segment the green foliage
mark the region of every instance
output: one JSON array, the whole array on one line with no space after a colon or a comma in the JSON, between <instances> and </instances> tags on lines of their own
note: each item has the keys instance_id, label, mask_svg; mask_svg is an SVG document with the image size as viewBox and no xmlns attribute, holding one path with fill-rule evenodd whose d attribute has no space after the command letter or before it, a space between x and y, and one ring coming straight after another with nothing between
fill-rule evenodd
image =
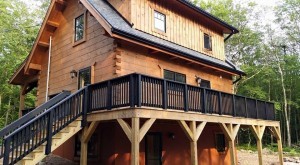
<instances>
[{"instance_id":1,"label":"green foliage","mask_svg":"<svg viewBox=\"0 0 300 165\"><path fill-rule=\"evenodd\" d=\"M29 53L34 42L40 25L40 20L41 16L44 12L37 8L36 11L32 11L26 3L22 1L18 0L11 0L9 1L5 0L0 2L0 74L1 72L0 81L0 127L4 126L14 120L18 117L19 95L19 87L10 85L8 83L9 79L13 74L18 67L24 60ZM33 107L35 99L34 95L29 94L26 100L26 107Z\"/></svg>"}]
</instances>

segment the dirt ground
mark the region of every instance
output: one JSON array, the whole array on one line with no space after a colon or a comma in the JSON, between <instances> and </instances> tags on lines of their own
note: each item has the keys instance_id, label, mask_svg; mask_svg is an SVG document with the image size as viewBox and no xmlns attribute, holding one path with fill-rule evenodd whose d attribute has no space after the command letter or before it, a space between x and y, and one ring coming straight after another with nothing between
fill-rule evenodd
<instances>
[{"instance_id":1,"label":"dirt ground","mask_svg":"<svg viewBox=\"0 0 300 165\"><path fill-rule=\"evenodd\" d=\"M240 150L239 150L237 154L238 156L238 164L241 165L253 165L257 164L258 160L258 156L257 152L252 151ZM266 165L279 165L278 157L277 153L263 149L263 164ZM285 155L284 156L284 165L300 165L300 161L298 157L289 157Z\"/></svg>"}]
</instances>

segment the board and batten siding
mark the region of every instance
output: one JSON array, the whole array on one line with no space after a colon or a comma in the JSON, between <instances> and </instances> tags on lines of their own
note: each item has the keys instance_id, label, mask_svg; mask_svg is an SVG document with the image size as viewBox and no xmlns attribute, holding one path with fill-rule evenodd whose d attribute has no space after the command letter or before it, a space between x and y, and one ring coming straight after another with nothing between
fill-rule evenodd
<instances>
[{"instance_id":1,"label":"board and batten siding","mask_svg":"<svg viewBox=\"0 0 300 165\"><path fill-rule=\"evenodd\" d=\"M221 31L212 25L208 23L208 21L204 19L200 19L197 14L187 10L183 10L182 5L174 4L175 1L171 3L167 0L108 0L119 12L122 16L132 23L134 28L183 46L202 53L207 55L218 59L225 60L225 54L224 37ZM161 32L154 28L154 12L155 10L162 13L166 15L166 33ZM208 34L212 36L212 51L209 51L204 48L204 33Z\"/></svg>"},{"instance_id":2,"label":"board and batten siding","mask_svg":"<svg viewBox=\"0 0 300 165\"><path fill-rule=\"evenodd\" d=\"M90 66L94 68L94 75L93 75L94 82L98 82L109 79L115 76L115 51L116 45L113 38L106 36L104 28L102 27L94 17L87 13L87 18L86 41L76 46L73 45L73 34L74 18L87 11L83 6L76 1L69 1L67 7L63 13L64 19L60 20L60 25L53 35L51 58L51 68L49 86L49 95L55 94L61 92L63 90L76 91L78 87L78 77L71 79L70 74L71 70L79 71L79 70ZM48 52L45 52L42 64L42 69L39 76L37 92L37 105L43 104L45 100L46 90L47 69L48 59Z\"/></svg>"}]
</instances>

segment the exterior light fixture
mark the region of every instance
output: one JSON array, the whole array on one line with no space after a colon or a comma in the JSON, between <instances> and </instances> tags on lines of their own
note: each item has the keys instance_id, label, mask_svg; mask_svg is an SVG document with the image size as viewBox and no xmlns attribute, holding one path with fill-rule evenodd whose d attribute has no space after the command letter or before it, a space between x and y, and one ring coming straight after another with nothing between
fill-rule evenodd
<instances>
[{"instance_id":1,"label":"exterior light fixture","mask_svg":"<svg viewBox=\"0 0 300 165\"><path fill-rule=\"evenodd\" d=\"M197 84L200 85L201 84L201 80L202 80L199 76L195 76Z\"/></svg>"},{"instance_id":2,"label":"exterior light fixture","mask_svg":"<svg viewBox=\"0 0 300 165\"><path fill-rule=\"evenodd\" d=\"M70 72L70 75L72 79L76 77L77 77L77 71L73 70Z\"/></svg>"},{"instance_id":3,"label":"exterior light fixture","mask_svg":"<svg viewBox=\"0 0 300 165\"><path fill-rule=\"evenodd\" d=\"M169 138L173 140L175 139L175 134L173 133L169 133Z\"/></svg>"}]
</instances>

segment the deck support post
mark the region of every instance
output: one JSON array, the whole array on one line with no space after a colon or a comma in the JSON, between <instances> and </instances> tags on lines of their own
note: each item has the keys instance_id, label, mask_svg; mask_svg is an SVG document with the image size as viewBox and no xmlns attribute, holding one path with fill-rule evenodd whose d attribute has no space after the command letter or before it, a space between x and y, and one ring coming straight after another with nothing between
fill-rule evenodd
<instances>
[{"instance_id":1,"label":"deck support post","mask_svg":"<svg viewBox=\"0 0 300 165\"><path fill-rule=\"evenodd\" d=\"M130 140L131 144L131 165L139 165L139 145L142 140L148 131L155 121L157 119L152 118L147 120L140 129L140 118L137 118L135 117L131 119L131 126L126 122L122 119L117 119L117 121L123 130L129 140Z\"/></svg>"},{"instance_id":2,"label":"deck support post","mask_svg":"<svg viewBox=\"0 0 300 165\"><path fill-rule=\"evenodd\" d=\"M237 165L236 153L235 148L235 139L237 134L240 127L240 124L237 124L235 125L231 123L219 123L222 130L225 135L226 139L227 138L229 145L231 160L231 165Z\"/></svg>"},{"instance_id":3,"label":"deck support post","mask_svg":"<svg viewBox=\"0 0 300 165\"><path fill-rule=\"evenodd\" d=\"M278 126L273 126L268 128L270 129L272 135L277 139L278 151L279 161L280 165L283 165L283 156L282 145L281 136L280 127Z\"/></svg>"},{"instance_id":4,"label":"deck support post","mask_svg":"<svg viewBox=\"0 0 300 165\"><path fill-rule=\"evenodd\" d=\"M258 157L259 165L262 165L263 164L262 155L262 138L265 130L265 126L255 125L250 125L250 129L253 133L256 139L257 143Z\"/></svg>"},{"instance_id":5,"label":"deck support post","mask_svg":"<svg viewBox=\"0 0 300 165\"><path fill-rule=\"evenodd\" d=\"M92 135L98 126L99 125L99 121L95 121L91 123L90 126L85 126L83 129L81 139L81 147L80 164L83 165L87 165L88 145L88 143Z\"/></svg>"},{"instance_id":6,"label":"deck support post","mask_svg":"<svg viewBox=\"0 0 300 165\"><path fill-rule=\"evenodd\" d=\"M201 123L197 125L196 121L191 121L189 125L189 127L186 121L181 120L177 122L179 123L179 124L189 139L190 140L191 154L191 164L194 165L198 165L198 157L197 146L197 142L207 122L201 122Z\"/></svg>"}]
</instances>

